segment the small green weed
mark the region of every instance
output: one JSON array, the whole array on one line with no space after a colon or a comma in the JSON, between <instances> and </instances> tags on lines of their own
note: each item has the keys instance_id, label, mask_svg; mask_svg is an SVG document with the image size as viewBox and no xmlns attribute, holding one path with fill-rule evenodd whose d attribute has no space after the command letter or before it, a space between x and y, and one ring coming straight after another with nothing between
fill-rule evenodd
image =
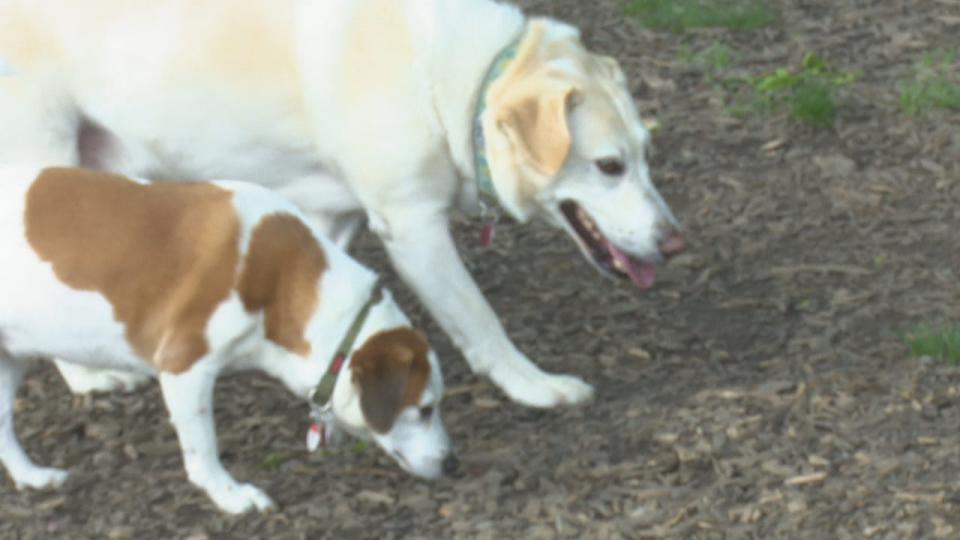
<instances>
[{"instance_id":1,"label":"small green weed","mask_svg":"<svg viewBox=\"0 0 960 540\"><path fill-rule=\"evenodd\" d=\"M798 121L816 125L825 125L831 123L836 114L836 100L834 99L832 87L820 80L807 80L799 83L794 89L789 101L791 116Z\"/></svg>"},{"instance_id":2,"label":"small green weed","mask_svg":"<svg viewBox=\"0 0 960 540\"><path fill-rule=\"evenodd\" d=\"M742 116L752 113L769 113L787 109L791 118L798 122L821 126L831 124L836 116L841 88L860 77L860 73L832 71L821 57L813 53L806 53L798 69L783 67L765 75L758 76L742 75L725 75L733 66L737 56L735 51L719 41L695 53L685 46L678 55L678 61L700 66L711 81L728 91L739 92L745 88L750 96L746 100L735 99L728 109L731 114Z\"/></svg>"},{"instance_id":3,"label":"small green weed","mask_svg":"<svg viewBox=\"0 0 960 540\"><path fill-rule=\"evenodd\" d=\"M723 27L735 30L752 30L770 25L776 21L778 17L775 11L769 7L768 3L760 1L706 0L630 0L626 7L626 14L638 17L643 24L649 27L682 31L694 28Z\"/></svg>"},{"instance_id":4,"label":"small green weed","mask_svg":"<svg viewBox=\"0 0 960 540\"><path fill-rule=\"evenodd\" d=\"M763 110L775 110L786 107L794 120L814 125L828 125L834 120L838 106L838 90L858 78L859 74L830 71L822 58L813 53L806 53L799 69L779 68L770 75L746 79L759 95L760 101L756 108Z\"/></svg>"},{"instance_id":5,"label":"small green weed","mask_svg":"<svg viewBox=\"0 0 960 540\"><path fill-rule=\"evenodd\" d=\"M960 62L956 51L938 51L927 54L916 70L913 77L909 80L901 81L899 86L901 109L908 114L917 114L922 113L932 108L953 109L960 109Z\"/></svg>"},{"instance_id":6,"label":"small green weed","mask_svg":"<svg viewBox=\"0 0 960 540\"><path fill-rule=\"evenodd\" d=\"M694 59L695 63L703 67L711 75L716 76L721 72L730 68L734 60L734 51L720 42L715 42L696 55Z\"/></svg>"},{"instance_id":7,"label":"small green weed","mask_svg":"<svg viewBox=\"0 0 960 540\"><path fill-rule=\"evenodd\" d=\"M729 47L719 41L715 41L710 46L695 52L687 45L681 46L676 58L678 62L700 68L713 81L725 82L721 75L733 65L735 58L735 52Z\"/></svg>"},{"instance_id":8,"label":"small green weed","mask_svg":"<svg viewBox=\"0 0 960 540\"><path fill-rule=\"evenodd\" d=\"M351 450L356 453L363 453L367 451L370 447L369 442L361 440L355 442L351 447Z\"/></svg>"},{"instance_id":9,"label":"small green weed","mask_svg":"<svg viewBox=\"0 0 960 540\"><path fill-rule=\"evenodd\" d=\"M955 325L936 328L924 325L907 334L906 339L911 352L915 356L925 356L955 362L960 362L960 326Z\"/></svg>"},{"instance_id":10,"label":"small green weed","mask_svg":"<svg viewBox=\"0 0 960 540\"><path fill-rule=\"evenodd\" d=\"M288 460L289 456L282 452L272 452L263 458L261 465L263 469L270 470L274 470L280 467Z\"/></svg>"}]
</instances>

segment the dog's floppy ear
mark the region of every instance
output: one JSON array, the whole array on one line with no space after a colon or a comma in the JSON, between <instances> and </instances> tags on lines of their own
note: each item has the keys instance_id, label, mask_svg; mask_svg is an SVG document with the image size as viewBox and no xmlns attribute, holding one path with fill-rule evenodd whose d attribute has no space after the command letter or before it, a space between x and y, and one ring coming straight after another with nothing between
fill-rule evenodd
<instances>
[{"instance_id":1,"label":"dog's floppy ear","mask_svg":"<svg viewBox=\"0 0 960 540\"><path fill-rule=\"evenodd\" d=\"M517 93L508 103L502 104L496 112L497 125L510 142L511 146L542 174L553 176L561 170L570 152L572 141L567 120L567 111L569 102L575 88L569 83L540 79L545 83L541 85L527 84L525 90Z\"/></svg>"},{"instance_id":2,"label":"dog's floppy ear","mask_svg":"<svg viewBox=\"0 0 960 540\"><path fill-rule=\"evenodd\" d=\"M389 432L401 410L407 407L417 405L429 378L430 367L426 357L428 347L425 338L407 327L378 333L370 337L354 355L351 365L352 379L359 392L361 410L368 425L379 434Z\"/></svg>"}]
</instances>

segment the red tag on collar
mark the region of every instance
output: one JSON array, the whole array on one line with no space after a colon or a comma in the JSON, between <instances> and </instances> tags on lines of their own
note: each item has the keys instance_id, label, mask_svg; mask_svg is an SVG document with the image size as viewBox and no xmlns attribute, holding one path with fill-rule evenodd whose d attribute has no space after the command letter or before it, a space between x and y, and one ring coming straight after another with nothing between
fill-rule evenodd
<instances>
[{"instance_id":1,"label":"red tag on collar","mask_svg":"<svg viewBox=\"0 0 960 540\"><path fill-rule=\"evenodd\" d=\"M330 367L329 371L334 374L339 374L340 371L345 360L345 356L342 354L337 354L334 358Z\"/></svg>"},{"instance_id":2,"label":"red tag on collar","mask_svg":"<svg viewBox=\"0 0 960 540\"><path fill-rule=\"evenodd\" d=\"M480 237L480 244L482 248L487 248L491 246L495 236L495 221L487 221L482 225Z\"/></svg>"}]
</instances>

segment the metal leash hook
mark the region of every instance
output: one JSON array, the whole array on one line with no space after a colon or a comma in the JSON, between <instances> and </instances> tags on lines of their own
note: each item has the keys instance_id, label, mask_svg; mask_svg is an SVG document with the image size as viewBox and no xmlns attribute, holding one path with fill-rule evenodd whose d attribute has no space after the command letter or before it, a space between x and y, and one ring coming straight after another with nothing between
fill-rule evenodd
<instances>
[{"instance_id":1,"label":"metal leash hook","mask_svg":"<svg viewBox=\"0 0 960 540\"><path fill-rule=\"evenodd\" d=\"M334 414L331 403L328 403L322 406L311 404L311 408L310 417L312 421L307 433L306 440L307 451L312 453L321 447L325 448L339 441L340 437L340 432L337 428Z\"/></svg>"}]
</instances>

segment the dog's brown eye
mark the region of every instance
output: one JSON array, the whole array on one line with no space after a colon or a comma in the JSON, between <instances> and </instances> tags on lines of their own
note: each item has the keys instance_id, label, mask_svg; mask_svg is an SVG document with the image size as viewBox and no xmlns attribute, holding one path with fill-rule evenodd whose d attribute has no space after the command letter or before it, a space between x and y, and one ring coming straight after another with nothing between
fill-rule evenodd
<instances>
[{"instance_id":1,"label":"dog's brown eye","mask_svg":"<svg viewBox=\"0 0 960 540\"><path fill-rule=\"evenodd\" d=\"M622 160L618 158L603 158L605 159L600 159L595 162L597 167L605 174L611 176L619 176L623 174L625 170L625 166Z\"/></svg>"},{"instance_id":2,"label":"dog's brown eye","mask_svg":"<svg viewBox=\"0 0 960 540\"><path fill-rule=\"evenodd\" d=\"M432 417L433 411L433 407L431 406L425 406L420 409L420 414L422 419L427 419L431 417Z\"/></svg>"}]
</instances>

